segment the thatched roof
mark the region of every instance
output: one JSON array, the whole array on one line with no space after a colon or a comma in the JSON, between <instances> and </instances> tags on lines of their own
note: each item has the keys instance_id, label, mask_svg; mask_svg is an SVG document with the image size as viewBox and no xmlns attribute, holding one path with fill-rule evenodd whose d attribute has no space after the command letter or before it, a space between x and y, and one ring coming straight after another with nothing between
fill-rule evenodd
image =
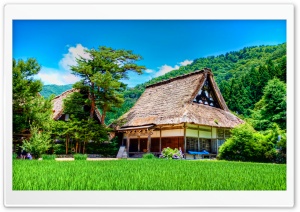
<instances>
[{"instance_id":1,"label":"thatched roof","mask_svg":"<svg viewBox=\"0 0 300 212\"><path fill-rule=\"evenodd\" d=\"M154 125L162 125L188 123L192 123L200 125L223 127L227 127L231 128L244 122L230 112L213 78L213 75L210 69L205 69L203 70L194 72L151 85L147 86L145 91L133 107L125 114L121 118L123 123L122 128L133 127L153 124ZM219 106L219 108L193 102L200 89L202 88L206 79L209 81L215 96L217 102Z\"/></svg>"},{"instance_id":2,"label":"thatched roof","mask_svg":"<svg viewBox=\"0 0 300 212\"><path fill-rule=\"evenodd\" d=\"M57 96L52 100L53 102L53 116L52 116L54 120L57 120L62 116L63 112L63 101L66 97L75 92L79 92L79 90L74 88L69 90L68 90ZM95 114L98 120L101 121L101 114L99 110L97 109L95 109Z\"/></svg>"}]
</instances>

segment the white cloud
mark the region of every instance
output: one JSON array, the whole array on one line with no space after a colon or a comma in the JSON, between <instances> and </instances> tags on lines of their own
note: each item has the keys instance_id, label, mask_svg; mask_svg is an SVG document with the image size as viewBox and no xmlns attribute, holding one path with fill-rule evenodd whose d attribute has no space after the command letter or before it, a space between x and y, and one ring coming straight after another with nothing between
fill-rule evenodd
<instances>
[{"instance_id":1,"label":"white cloud","mask_svg":"<svg viewBox=\"0 0 300 212\"><path fill-rule=\"evenodd\" d=\"M55 84L59 85L72 84L80 80L80 78L76 76L71 73L70 66L72 66L77 65L76 58L82 57L86 59L90 59L90 56L84 51L88 49L80 44L78 44L74 47L70 46L68 46L68 53L63 55L63 57L59 62L59 69L52 68L46 67L42 67L41 71L39 73L35 78L37 79L41 79L44 84Z\"/></svg>"},{"instance_id":2,"label":"white cloud","mask_svg":"<svg viewBox=\"0 0 300 212\"><path fill-rule=\"evenodd\" d=\"M50 84L63 85L68 84L72 84L80 80L80 78L72 74L68 71L64 71L51 68L43 67L40 72L39 72L35 78L37 79L41 79L42 81L45 85Z\"/></svg>"},{"instance_id":3,"label":"white cloud","mask_svg":"<svg viewBox=\"0 0 300 212\"><path fill-rule=\"evenodd\" d=\"M84 51L88 49L80 44L77 44L76 47L71 47L68 49L68 53L63 55L63 58L59 61L59 65L65 70L70 70L70 66L74 66L77 65L76 58L79 58L80 56L86 59L91 59L90 55Z\"/></svg>"},{"instance_id":4,"label":"white cloud","mask_svg":"<svg viewBox=\"0 0 300 212\"><path fill-rule=\"evenodd\" d=\"M190 64L194 61L192 60L183 60L185 61L178 63L182 66L185 66Z\"/></svg>"},{"instance_id":5,"label":"white cloud","mask_svg":"<svg viewBox=\"0 0 300 212\"><path fill-rule=\"evenodd\" d=\"M156 72L154 70L150 69L146 69L145 72L147 73L151 73Z\"/></svg>"},{"instance_id":6,"label":"white cloud","mask_svg":"<svg viewBox=\"0 0 300 212\"><path fill-rule=\"evenodd\" d=\"M194 61L190 60L185 60L182 62L177 63L180 65L175 65L174 67L167 65L166 64L160 67L159 66L159 70L160 71L156 72L155 77L157 77L165 74L173 70L176 70L180 68L180 66L185 66L190 64Z\"/></svg>"},{"instance_id":7,"label":"white cloud","mask_svg":"<svg viewBox=\"0 0 300 212\"><path fill-rule=\"evenodd\" d=\"M164 64L166 65L164 65L160 67L159 66L159 70L160 71L156 72L155 77L157 77L165 74L173 70L175 70L179 69L180 66L176 65L174 67Z\"/></svg>"}]
</instances>

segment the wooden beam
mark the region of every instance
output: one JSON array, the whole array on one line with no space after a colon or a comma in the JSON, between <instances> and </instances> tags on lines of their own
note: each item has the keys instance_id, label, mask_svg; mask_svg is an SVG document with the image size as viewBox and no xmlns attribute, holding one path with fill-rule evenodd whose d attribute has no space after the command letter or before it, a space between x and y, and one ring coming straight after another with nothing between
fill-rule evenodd
<instances>
[{"instance_id":1,"label":"wooden beam","mask_svg":"<svg viewBox=\"0 0 300 212\"><path fill-rule=\"evenodd\" d=\"M162 131L160 126L160 133L159 146L159 150L161 153L161 147L162 137L161 139Z\"/></svg>"},{"instance_id":2,"label":"wooden beam","mask_svg":"<svg viewBox=\"0 0 300 212\"><path fill-rule=\"evenodd\" d=\"M186 125L184 122L184 153L186 153L186 145L187 147L186 140Z\"/></svg>"},{"instance_id":3,"label":"wooden beam","mask_svg":"<svg viewBox=\"0 0 300 212\"><path fill-rule=\"evenodd\" d=\"M150 152L151 144L151 133L148 134L147 147L147 152L149 153Z\"/></svg>"},{"instance_id":4,"label":"wooden beam","mask_svg":"<svg viewBox=\"0 0 300 212\"><path fill-rule=\"evenodd\" d=\"M198 127L198 151L200 151L201 147L200 149L200 144L199 131L199 125Z\"/></svg>"},{"instance_id":5,"label":"wooden beam","mask_svg":"<svg viewBox=\"0 0 300 212\"><path fill-rule=\"evenodd\" d=\"M140 136L138 136L138 152L140 152Z\"/></svg>"},{"instance_id":6,"label":"wooden beam","mask_svg":"<svg viewBox=\"0 0 300 212\"><path fill-rule=\"evenodd\" d=\"M129 153L130 141L130 136L128 133L126 136L126 141L127 139L126 145L127 157L129 157Z\"/></svg>"}]
</instances>

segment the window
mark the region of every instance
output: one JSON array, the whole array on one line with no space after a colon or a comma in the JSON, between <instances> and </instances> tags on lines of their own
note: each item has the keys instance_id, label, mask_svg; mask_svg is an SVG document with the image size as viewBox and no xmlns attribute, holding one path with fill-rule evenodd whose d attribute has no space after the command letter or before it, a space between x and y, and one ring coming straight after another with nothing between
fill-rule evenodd
<instances>
[{"instance_id":1,"label":"window","mask_svg":"<svg viewBox=\"0 0 300 212\"><path fill-rule=\"evenodd\" d=\"M197 138L187 137L186 140L186 145L187 151L198 151L198 140Z\"/></svg>"},{"instance_id":2,"label":"window","mask_svg":"<svg viewBox=\"0 0 300 212\"><path fill-rule=\"evenodd\" d=\"M213 90L212 87L211 83L206 79L202 88L198 93L194 99L193 102L200 104L209 105L213 107L215 107L220 108L220 107L217 101Z\"/></svg>"}]
</instances>

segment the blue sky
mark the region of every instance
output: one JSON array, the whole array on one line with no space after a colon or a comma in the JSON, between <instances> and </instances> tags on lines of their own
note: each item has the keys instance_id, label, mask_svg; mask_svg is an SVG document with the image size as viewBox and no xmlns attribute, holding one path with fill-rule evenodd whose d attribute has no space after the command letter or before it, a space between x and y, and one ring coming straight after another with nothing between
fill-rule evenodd
<instances>
[{"instance_id":1,"label":"blue sky","mask_svg":"<svg viewBox=\"0 0 300 212\"><path fill-rule=\"evenodd\" d=\"M98 48L100 46L108 46L117 49L122 49L131 50L144 58L138 64L146 66L147 70L141 76L133 73L129 74L130 79L123 81L131 87L149 80L154 77L164 74L181 66L190 64L194 59L213 55L217 55L232 51L239 50L246 46L269 45L274 45L286 42L286 21L282 20L93 20L15 20L13 23L13 58L20 59L36 58L42 68L40 72L36 77L42 80L44 84L72 84L80 79L71 74L69 67L71 65L76 65L75 58L84 54L84 49Z\"/></svg>"}]
</instances>

